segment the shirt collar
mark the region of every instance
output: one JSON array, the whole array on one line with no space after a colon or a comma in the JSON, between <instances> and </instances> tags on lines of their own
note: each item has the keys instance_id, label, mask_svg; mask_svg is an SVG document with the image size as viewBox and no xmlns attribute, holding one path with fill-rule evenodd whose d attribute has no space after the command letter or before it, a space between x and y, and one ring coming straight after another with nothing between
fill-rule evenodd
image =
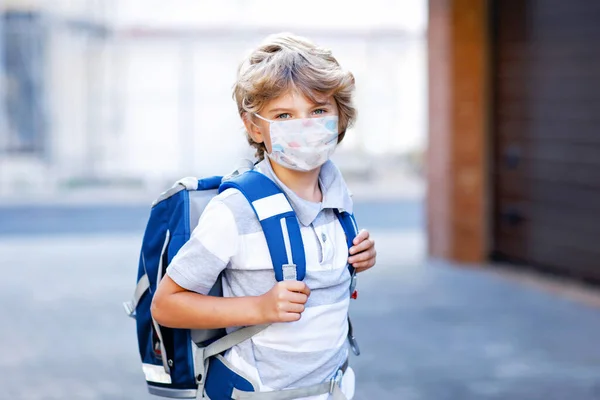
<instances>
[{"instance_id":1,"label":"shirt collar","mask_svg":"<svg viewBox=\"0 0 600 400\"><path fill-rule=\"evenodd\" d=\"M309 226L316 218L321 210L326 209L339 209L352 213L353 209L353 205L352 198L340 171L332 161L327 161L321 168L319 176L319 182L323 197L322 203L311 202L301 198L279 180L273 170L269 160L265 158L256 167L259 171L276 183L280 187L287 197L298 218L302 225Z\"/></svg>"}]
</instances>

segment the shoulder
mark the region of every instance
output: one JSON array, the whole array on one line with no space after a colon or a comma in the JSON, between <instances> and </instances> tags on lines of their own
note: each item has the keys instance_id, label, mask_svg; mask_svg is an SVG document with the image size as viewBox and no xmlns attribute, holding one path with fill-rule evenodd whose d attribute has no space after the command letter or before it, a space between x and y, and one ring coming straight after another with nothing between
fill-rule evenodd
<instances>
[{"instance_id":1,"label":"shoulder","mask_svg":"<svg viewBox=\"0 0 600 400\"><path fill-rule=\"evenodd\" d=\"M248 214L253 215L253 211L251 206L246 198L238 189L231 188L225 190L213 198L211 202L220 203L229 209L235 217L244 216Z\"/></svg>"},{"instance_id":2,"label":"shoulder","mask_svg":"<svg viewBox=\"0 0 600 400\"><path fill-rule=\"evenodd\" d=\"M233 217L237 226L239 234L246 234L256 232L262 229L252 207L244 195L239 190L230 188L215 196L211 201L211 203L219 204L221 209L227 209Z\"/></svg>"}]
</instances>

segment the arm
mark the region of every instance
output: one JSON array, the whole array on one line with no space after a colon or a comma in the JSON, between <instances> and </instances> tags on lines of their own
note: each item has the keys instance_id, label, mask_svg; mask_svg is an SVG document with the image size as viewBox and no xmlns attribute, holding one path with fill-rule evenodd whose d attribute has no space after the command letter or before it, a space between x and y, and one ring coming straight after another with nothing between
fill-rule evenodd
<instances>
[{"instance_id":1,"label":"arm","mask_svg":"<svg viewBox=\"0 0 600 400\"><path fill-rule=\"evenodd\" d=\"M154 295L151 311L154 319L161 325L176 328L190 328L205 329L261 323L255 304L256 299L242 298L221 302L217 298L206 296L237 250L238 233L235 219L230 209L220 199L216 198L209 202L190 238L181 248L171 261Z\"/></svg>"},{"instance_id":2,"label":"arm","mask_svg":"<svg viewBox=\"0 0 600 400\"><path fill-rule=\"evenodd\" d=\"M151 309L152 316L161 325L173 328L200 329L207 329L264 324L278 322L290 322L299 320L310 292L308 288L303 282L295 281L279 282L268 292L260 296L236 297L217 297L204 295L186 290L173 281L169 276L165 275L154 296Z\"/></svg>"},{"instance_id":3,"label":"arm","mask_svg":"<svg viewBox=\"0 0 600 400\"><path fill-rule=\"evenodd\" d=\"M263 324L267 322L260 310L259 297L222 298L204 295L186 290L173 281L169 276L165 275L154 296L151 309L154 319L161 325L173 328L206 329Z\"/></svg>"},{"instance_id":4,"label":"arm","mask_svg":"<svg viewBox=\"0 0 600 400\"><path fill-rule=\"evenodd\" d=\"M309 294L308 287L302 282L291 282L279 283L263 296L230 298L208 296L209 291L238 250L238 233L236 221L230 209L221 201L216 198L208 204L190 238L173 258L154 295L151 311L154 318L161 325L175 328L204 329L254 325L275 322L295 321L299 318Z\"/></svg>"}]
</instances>

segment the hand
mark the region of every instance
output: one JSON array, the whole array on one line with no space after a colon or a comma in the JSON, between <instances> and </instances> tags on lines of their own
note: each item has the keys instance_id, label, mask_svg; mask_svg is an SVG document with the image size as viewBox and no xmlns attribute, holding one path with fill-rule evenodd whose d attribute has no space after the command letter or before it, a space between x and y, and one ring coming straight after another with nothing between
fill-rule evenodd
<instances>
[{"instance_id":1,"label":"hand","mask_svg":"<svg viewBox=\"0 0 600 400\"><path fill-rule=\"evenodd\" d=\"M310 290L303 281L283 281L277 283L270 291L260 296L259 301L260 312L267 323L286 322L291 322L299 320L305 308L305 304L310 294Z\"/></svg>"},{"instance_id":2,"label":"hand","mask_svg":"<svg viewBox=\"0 0 600 400\"><path fill-rule=\"evenodd\" d=\"M376 256L375 243L374 239L370 238L370 233L366 230L361 230L353 241L354 246L349 249L350 256L348 262L355 268L357 273L362 272L374 266L376 262Z\"/></svg>"}]
</instances>

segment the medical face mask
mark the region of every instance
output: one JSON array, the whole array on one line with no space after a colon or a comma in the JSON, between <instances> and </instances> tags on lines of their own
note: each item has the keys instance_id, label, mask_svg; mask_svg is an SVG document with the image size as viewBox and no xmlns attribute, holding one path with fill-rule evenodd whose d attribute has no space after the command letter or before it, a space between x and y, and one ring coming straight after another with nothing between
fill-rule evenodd
<instances>
[{"instance_id":1,"label":"medical face mask","mask_svg":"<svg viewBox=\"0 0 600 400\"><path fill-rule=\"evenodd\" d=\"M330 157L336 148L338 137L338 117L334 116L276 121L266 119L257 114L254 115L270 123L271 152L267 154L271 160L286 168L299 171L311 171L323 165Z\"/></svg>"}]
</instances>

